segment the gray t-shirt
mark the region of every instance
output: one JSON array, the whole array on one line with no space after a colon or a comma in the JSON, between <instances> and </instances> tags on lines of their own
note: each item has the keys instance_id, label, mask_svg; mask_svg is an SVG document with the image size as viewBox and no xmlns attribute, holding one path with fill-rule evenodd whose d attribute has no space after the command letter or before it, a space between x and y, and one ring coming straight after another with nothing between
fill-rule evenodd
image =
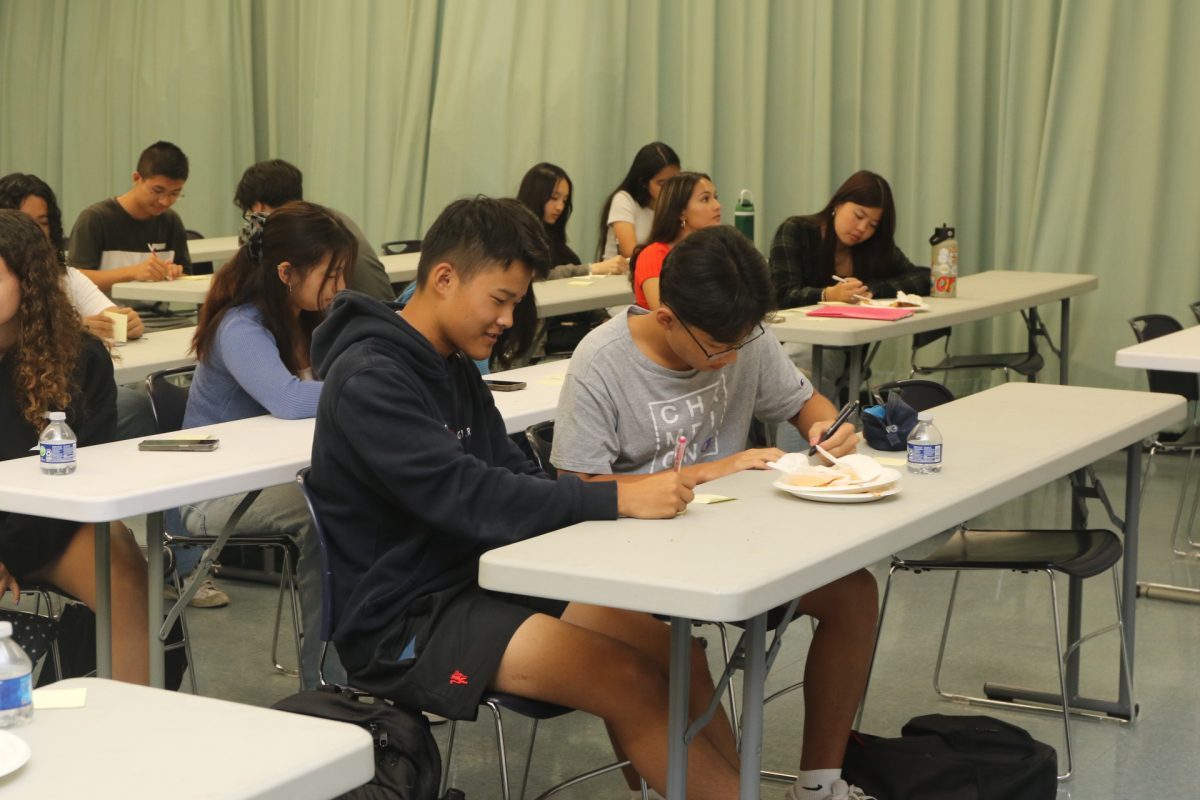
<instances>
[{"instance_id":1,"label":"gray t-shirt","mask_svg":"<svg viewBox=\"0 0 1200 800\"><path fill-rule=\"evenodd\" d=\"M590 474L649 473L673 468L675 444L681 434L688 437L684 464L715 460L745 450L750 425L755 416L766 422L784 422L795 416L812 395L812 385L795 369L771 331L741 349L735 362L717 371L675 371L659 365L639 350L630 333L628 315L650 313L634 306L628 311L594 330L583 339L573 355L559 400L551 461L557 469Z\"/></svg>"}]
</instances>

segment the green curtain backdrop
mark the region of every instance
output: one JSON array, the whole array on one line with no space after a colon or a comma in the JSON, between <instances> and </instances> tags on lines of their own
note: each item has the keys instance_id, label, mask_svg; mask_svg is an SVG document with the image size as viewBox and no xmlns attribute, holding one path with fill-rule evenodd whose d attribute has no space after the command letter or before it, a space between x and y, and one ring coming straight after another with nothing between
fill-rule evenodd
<instances>
[{"instance_id":1,"label":"green curtain backdrop","mask_svg":"<svg viewBox=\"0 0 1200 800\"><path fill-rule=\"evenodd\" d=\"M926 238L943 221L958 226L963 274L994 268L1094 273L1101 288L1074 303L1073 382L1095 385L1141 386L1140 374L1113 366L1112 352L1132 341L1124 319L1153 310L1187 318L1187 304L1200 298L1200 157L1194 144L1200 125L1200 3L1184 0L518 0L156 0L0 0L0 171L33 171L58 189L69 223L86 204L125 189L138 150L158 137L176 141L190 154L193 170L180 210L189 226L213 235L232 233L238 220L229 199L242 168L257 159L279 156L305 170L308 198L341 208L357 219L374 241L417 237L447 201L472 193L511 194L528 166L543 159L563 165L576 184L570 240L582 256L594 253L599 209L641 145L658 138L673 144L687 167L712 173L730 215L739 188L756 195L758 245L765 251L781 219L820 207L840 181L859 168L875 169L892 181L898 204L898 243L917 262L928 260ZM1021 346L1020 327L1008 318L956 331L954 348ZM908 343L885 346L875 378L901 373Z\"/></svg>"}]
</instances>

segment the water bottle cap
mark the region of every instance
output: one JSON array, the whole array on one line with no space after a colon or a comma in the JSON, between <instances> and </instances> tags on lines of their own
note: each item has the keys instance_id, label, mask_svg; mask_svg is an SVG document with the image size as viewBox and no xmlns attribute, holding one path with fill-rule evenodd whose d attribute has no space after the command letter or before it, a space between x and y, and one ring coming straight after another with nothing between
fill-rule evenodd
<instances>
[{"instance_id":1,"label":"water bottle cap","mask_svg":"<svg viewBox=\"0 0 1200 800\"><path fill-rule=\"evenodd\" d=\"M0 639L7 638L11 638L13 630L11 621L0 621Z\"/></svg>"},{"instance_id":2,"label":"water bottle cap","mask_svg":"<svg viewBox=\"0 0 1200 800\"><path fill-rule=\"evenodd\" d=\"M49 420L53 422L58 421L65 421L66 416L65 412L59 411L50 411L46 412L46 416Z\"/></svg>"},{"instance_id":3,"label":"water bottle cap","mask_svg":"<svg viewBox=\"0 0 1200 800\"><path fill-rule=\"evenodd\" d=\"M753 196L752 192L748 189L740 190L738 198L740 202L747 202L747 197L749 198L748 202L753 203Z\"/></svg>"},{"instance_id":4,"label":"water bottle cap","mask_svg":"<svg viewBox=\"0 0 1200 800\"><path fill-rule=\"evenodd\" d=\"M919 411L918 414L918 422L932 422L933 416L930 411Z\"/></svg>"}]
</instances>

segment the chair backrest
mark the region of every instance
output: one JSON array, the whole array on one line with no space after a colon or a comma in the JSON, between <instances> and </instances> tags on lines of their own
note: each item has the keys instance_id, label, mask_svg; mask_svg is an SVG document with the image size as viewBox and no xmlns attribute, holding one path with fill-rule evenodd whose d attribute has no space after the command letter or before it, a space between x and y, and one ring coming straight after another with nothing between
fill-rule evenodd
<instances>
[{"instance_id":1,"label":"chair backrest","mask_svg":"<svg viewBox=\"0 0 1200 800\"><path fill-rule=\"evenodd\" d=\"M890 382L882 385L877 390L880 395L886 399L888 393L892 391L899 391L902 400L916 411L927 410L954 400L955 396L950 390L943 385L935 381L920 379L908 379Z\"/></svg>"},{"instance_id":2,"label":"chair backrest","mask_svg":"<svg viewBox=\"0 0 1200 800\"><path fill-rule=\"evenodd\" d=\"M185 414L190 384L195 370L195 364L151 373L145 380L156 424L156 433L165 433L182 429Z\"/></svg>"},{"instance_id":3,"label":"chair backrest","mask_svg":"<svg viewBox=\"0 0 1200 800\"><path fill-rule=\"evenodd\" d=\"M913 337L912 347L914 352L943 338L947 339L946 343L948 347L949 339L952 331L951 327L948 327L915 334Z\"/></svg>"},{"instance_id":4,"label":"chair backrest","mask_svg":"<svg viewBox=\"0 0 1200 800\"><path fill-rule=\"evenodd\" d=\"M393 255L405 253L419 252L421 247L421 240L397 240L383 243L382 250L385 255Z\"/></svg>"},{"instance_id":5,"label":"chair backrest","mask_svg":"<svg viewBox=\"0 0 1200 800\"><path fill-rule=\"evenodd\" d=\"M1150 390L1155 392L1169 393L1183 395L1190 403L1200 399L1200 377L1195 374L1155 370L1146 370ZM1139 344L1140 343L1183 330L1183 326L1171 316L1162 314L1149 314L1130 318L1129 323Z\"/></svg>"},{"instance_id":6,"label":"chair backrest","mask_svg":"<svg viewBox=\"0 0 1200 800\"><path fill-rule=\"evenodd\" d=\"M1189 306L1196 318L1198 323L1200 323L1200 301L1196 301Z\"/></svg>"},{"instance_id":7,"label":"chair backrest","mask_svg":"<svg viewBox=\"0 0 1200 800\"><path fill-rule=\"evenodd\" d=\"M313 502L311 491L307 484L311 468L305 467L297 473L296 479L309 513L317 543L321 590L321 612L320 637L322 644L318 673L322 683L324 683L323 667L328 645L332 638L334 621L333 608L334 578L329 562L326 533Z\"/></svg>"},{"instance_id":8,"label":"chair backrest","mask_svg":"<svg viewBox=\"0 0 1200 800\"><path fill-rule=\"evenodd\" d=\"M553 443L554 420L536 423L526 428L526 436L541 469L552 478L557 478L557 472L550 459Z\"/></svg>"}]
</instances>

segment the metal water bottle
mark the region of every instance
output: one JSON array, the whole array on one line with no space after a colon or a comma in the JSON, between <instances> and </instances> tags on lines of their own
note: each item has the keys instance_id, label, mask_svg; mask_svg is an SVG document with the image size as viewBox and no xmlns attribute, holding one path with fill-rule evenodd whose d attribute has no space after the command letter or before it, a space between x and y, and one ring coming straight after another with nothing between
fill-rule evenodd
<instances>
[{"instance_id":1,"label":"metal water bottle","mask_svg":"<svg viewBox=\"0 0 1200 800\"><path fill-rule=\"evenodd\" d=\"M955 297L958 271L958 244L955 238L955 229L944 224L936 229L929 241L932 247L931 264L931 276L932 284L931 297Z\"/></svg>"},{"instance_id":2,"label":"metal water bottle","mask_svg":"<svg viewBox=\"0 0 1200 800\"><path fill-rule=\"evenodd\" d=\"M754 241L754 223L755 213L752 193L747 188L740 191L734 214L734 222L736 229L749 239Z\"/></svg>"}]
</instances>

